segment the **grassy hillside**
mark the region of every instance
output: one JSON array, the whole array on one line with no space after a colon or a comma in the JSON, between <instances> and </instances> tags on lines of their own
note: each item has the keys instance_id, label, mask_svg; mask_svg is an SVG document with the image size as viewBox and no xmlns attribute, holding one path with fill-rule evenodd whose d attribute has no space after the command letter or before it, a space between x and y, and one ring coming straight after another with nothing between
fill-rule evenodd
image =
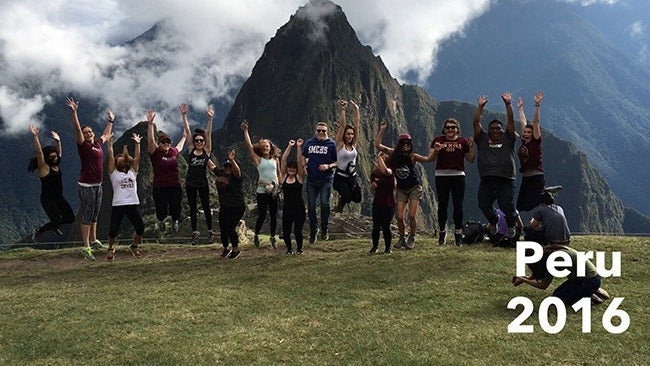
<instances>
[{"instance_id":1,"label":"grassy hillside","mask_svg":"<svg viewBox=\"0 0 650 366\"><path fill-rule=\"evenodd\" d=\"M368 255L368 240L338 240L307 247L305 255L286 257L282 250L256 249L247 244L239 260L217 260L217 246L144 245L143 258L134 259L120 246L115 263L106 263L101 252L96 263L83 262L76 250L40 251L23 249L0 253L0 299L4 310L0 315L0 364L140 364L162 365L183 364L319 364L467 364L471 365L562 364L647 364L650 341L647 313L650 272L647 238L617 237L576 237L572 245L579 250L598 250L607 252L618 251L622 252L622 277L604 279L604 286L612 296L625 298L620 308L630 314L631 326L621 335L608 334L600 323L609 302L591 308L592 333L581 333L581 314L569 313L564 331L554 335L543 333L538 322L539 304L550 293L509 284L515 269L515 252L483 244L459 248L433 245L434 239L421 236L415 251ZM533 334L508 334L507 328L522 310L507 310L508 301L517 296L527 296L535 305L534 314L523 323L535 326Z\"/></svg>"}]
</instances>

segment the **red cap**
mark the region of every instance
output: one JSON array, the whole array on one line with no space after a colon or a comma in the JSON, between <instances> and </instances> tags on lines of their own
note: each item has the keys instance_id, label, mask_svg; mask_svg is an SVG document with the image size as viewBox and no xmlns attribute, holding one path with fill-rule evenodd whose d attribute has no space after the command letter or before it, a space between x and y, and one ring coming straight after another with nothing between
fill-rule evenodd
<instances>
[{"instance_id":1,"label":"red cap","mask_svg":"<svg viewBox=\"0 0 650 366\"><path fill-rule=\"evenodd\" d=\"M400 134L398 138L398 141L403 140L412 140L411 136L409 134L403 133L405 134Z\"/></svg>"}]
</instances>

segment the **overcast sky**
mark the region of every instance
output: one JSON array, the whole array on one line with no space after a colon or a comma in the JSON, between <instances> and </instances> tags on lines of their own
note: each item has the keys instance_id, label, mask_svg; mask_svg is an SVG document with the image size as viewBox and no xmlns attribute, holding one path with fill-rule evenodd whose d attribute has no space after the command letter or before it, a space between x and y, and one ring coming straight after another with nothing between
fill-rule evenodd
<instances>
[{"instance_id":1,"label":"overcast sky","mask_svg":"<svg viewBox=\"0 0 650 366\"><path fill-rule=\"evenodd\" d=\"M51 96L62 93L74 95L83 101L93 98L101 98L125 121L143 120L145 109L153 105L159 106L157 121L172 130L170 123L178 124L178 103L186 102L194 108L203 109L209 100L223 96L233 87L233 76L247 77L263 50L263 46L306 0L61 0L0 0L0 115L4 121L0 134L25 133L27 123L48 124L38 117L45 104L53 102ZM488 0L338 0L362 43L372 46L374 52L380 56L394 77L402 82L419 83L433 71L438 43L448 37L461 33L468 22L485 12L492 2ZM162 19L167 19L173 31L157 43L128 52L120 44L137 36ZM153 56L166 61L167 67L159 69L139 66L138 62ZM575 0L585 5L592 3L616 3L616 0ZM319 12L331 11L326 7ZM638 24L640 30L646 25Z\"/></svg>"}]
</instances>

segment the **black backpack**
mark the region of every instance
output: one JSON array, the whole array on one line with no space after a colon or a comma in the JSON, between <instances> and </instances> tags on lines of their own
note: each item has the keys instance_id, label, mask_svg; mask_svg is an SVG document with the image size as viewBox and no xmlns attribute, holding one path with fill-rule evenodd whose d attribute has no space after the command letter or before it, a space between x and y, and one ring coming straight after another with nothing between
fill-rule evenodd
<instances>
[{"instance_id":1,"label":"black backpack","mask_svg":"<svg viewBox=\"0 0 650 366\"><path fill-rule=\"evenodd\" d=\"M463 243L468 244L472 244L482 242L484 239L485 232L484 227L480 222L468 221L463 225L462 232L462 239Z\"/></svg>"}]
</instances>

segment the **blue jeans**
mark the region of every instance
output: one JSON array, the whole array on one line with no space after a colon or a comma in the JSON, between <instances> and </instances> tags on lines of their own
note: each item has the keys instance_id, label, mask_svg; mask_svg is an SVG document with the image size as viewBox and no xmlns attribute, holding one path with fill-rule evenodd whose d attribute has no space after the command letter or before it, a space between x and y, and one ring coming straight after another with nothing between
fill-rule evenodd
<instances>
[{"instance_id":1,"label":"blue jeans","mask_svg":"<svg viewBox=\"0 0 650 366\"><path fill-rule=\"evenodd\" d=\"M323 232L327 231L330 212L330 199L332 188L332 181L316 182L312 182L308 181L307 184L308 212L309 224L311 232L315 232L318 227L318 220L316 214L316 210L317 200L320 204L321 228Z\"/></svg>"},{"instance_id":2,"label":"blue jeans","mask_svg":"<svg viewBox=\"0 0 650 366\"><path fill-rule=\"evenodd\" d=\"M514 227L516 223L516 217L514 201L514 180L506 178L494 176L481 177L478 193L478 201L479 207L483 214L490 224L497 226L498 218L493 206L494 201L496 200L500 209L504 213L508 227Z\"/></svg>"}]
</instances>

